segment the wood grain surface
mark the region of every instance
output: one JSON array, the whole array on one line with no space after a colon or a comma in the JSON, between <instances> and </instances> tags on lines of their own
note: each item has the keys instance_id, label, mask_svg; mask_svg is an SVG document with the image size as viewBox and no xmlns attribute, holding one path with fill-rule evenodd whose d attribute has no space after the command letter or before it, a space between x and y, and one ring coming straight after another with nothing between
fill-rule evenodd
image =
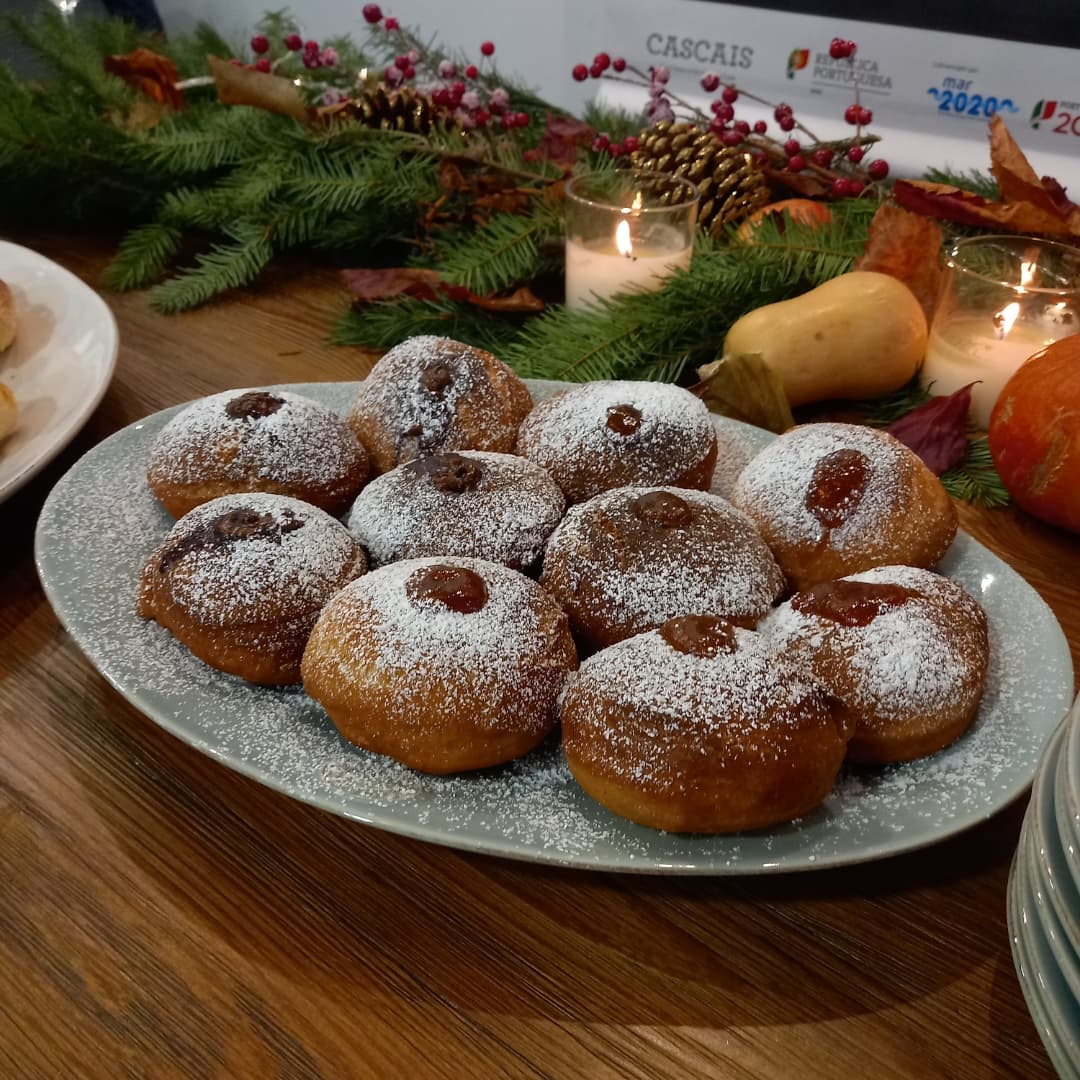
<instances>
[{"instance_id":1,"label":"wood grain surface","mask_svg":"<svg viewBox=\"0 0 1080 1080\"><path fill-rule=\"evenodd\" d=\"M0 1077L424 1077L1039 1078L1053 1075L1019 992L1007 941L1004 890L1024 808L1021 802L974 830L925 851L855 868L775 878L652 879L533 867L429 846L335 818L260 787L173 739L123 701L91 667L58 624L37 581L31 552L34 521L51 486L80 454L112 432L162 407L232 386L363 377L371 359L321 342L343 298L328 272L291 263L255 289L199 312L167 318L151 313L143 295L107 296L121 328L118 372L103 402L69 450L0 510ZM1020 570L1054 609L1080 663L1080 542L1015 512L964 509L963 526ZM10 235L67 266L96 288L114 237Z\"/></svg>"}]
</instances>

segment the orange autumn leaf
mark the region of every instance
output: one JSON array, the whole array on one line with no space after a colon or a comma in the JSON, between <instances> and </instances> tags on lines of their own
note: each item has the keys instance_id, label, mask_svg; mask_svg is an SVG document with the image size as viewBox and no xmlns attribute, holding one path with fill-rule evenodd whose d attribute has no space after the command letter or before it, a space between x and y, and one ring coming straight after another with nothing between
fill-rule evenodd
<instances>
[{"instance_id":1,"label":"orange autumn leaf","mask_svg":"<svg viewBox=\"0 0 1080 1080\"><path fill-rule=\"evenodd\" d=\"M880 272L895 277L909 287L922 307L928 321L932 316L940 286L942 231L936 223L928 218L891 204L882 204L871 221L863 254L854 264L854 270Z\"/></svg>"},{"instance_id":2,"label":"orange autumn leaf","mask_svg":"<svg viewBox=\"0 0 1080 1080\"><path fill-rule=\"evenodd\" d=\"M118 77L153 101L177 110L183 108L184 103L183 96L176 85L179 81L179 72L169 58L145 48L139 48L127 54L106 56L104 63L106 71Z\"/></svg>"},{"instance_id":3,"label":"orange autumn leaf","mask_svg":"<svg viewBox=\"0 0 1080 1080\"><path fill-rule=\"evenodd\" d=\"M1053 178L1038 176L1012 137L1000 116L995 116L990 125L991 170L998 184L1001 197L999 201L988 200L972 192L952 186L922 181L898 180L893 189L893 199L902 206L917 213L963 224L1057 237L1080 237L1080 209L1066 197L1064 188Z\"/></svg>"},{"instance_id":4,"label":"orange autumn leaf","mask_svg":"<svg viewBox=\"0 0 1080 1080\"><path fill-rule=\"evenodd\" d=\"M290 116L301 121L307 121L315 113L306 104L299 89L292 79L235 65L211 55L208 59L211 74L214 79L219 99L223 104L251 106L275 113Z\"/></svg>"},{"instance_id":5,"label":"orange autumn leaf","mask_svg":"<svg viewBox=\"0 0 1080 1080\"><path fill-rule=\"evenodd\" d=\"M341 271L341 277L348 291L356 297L356 302L366 304L405 295L419 299L434 299L441 292L454 302L466 302L486 310L506 313L537 312L544 310L544 302L525 285L506 295L494 294L483 296L472 292L465 287L444 282L438 271L424 268L394 267L377 269L349 269Z\"/></svg>"}]
</instances>

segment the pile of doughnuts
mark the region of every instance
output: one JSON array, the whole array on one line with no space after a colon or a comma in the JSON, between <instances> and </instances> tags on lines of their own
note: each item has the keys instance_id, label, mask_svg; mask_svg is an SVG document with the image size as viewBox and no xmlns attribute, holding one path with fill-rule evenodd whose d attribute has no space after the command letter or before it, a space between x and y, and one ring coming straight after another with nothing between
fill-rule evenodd
<instances>
[{"instance_id":1,"label":"pile of doughnuts","mask_svg":"<svg viewBox=\"0 0 1080 1080\"><path fill-rule=\"evenodd\" d=\"M804 816L828 797L845 762L861 767L909 760L939 751L963 734L977 714L988 669L987 617L963 587L931 571L956 535L956 513L940 482L910 450L879 430L830 422L794 427L749 461L727 500L709 491L715 467L738 453L694 394L669 384L612 381L584 384L534 404L524 383L492 354L448 339L419 336L392 349L377 364L344 418L299 394L258 389L229 391L188 405L161 430L149 455L147 482L177 523L142 567L138 606L212 667L261 685L301 682L348 741L427 773L453 773L496 766L527 753L559 729L567 765L585 792L614 813L657 829L711 833L760 828Z\"/></svg>"}]
</instances>

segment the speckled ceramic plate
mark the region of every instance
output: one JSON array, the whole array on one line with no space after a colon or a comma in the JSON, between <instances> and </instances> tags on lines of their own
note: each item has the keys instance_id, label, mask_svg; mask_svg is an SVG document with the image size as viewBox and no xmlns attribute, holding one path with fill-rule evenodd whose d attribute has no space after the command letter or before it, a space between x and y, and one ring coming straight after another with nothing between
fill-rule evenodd
<instances>
[{"instance_id":1,"label":"speckled ceramic plate","mask_svg":"<svg viewBox=\"0 0 1080 1080\"><path fill-rule=\"evenodd\" d=\"M925 846L983 821L1027 789L1044 744L1072 701L1072 666L1065 637L1045 603L1013 570L969 537L960 535L940 568L972 591L988 612L993 652L988 686L977 721L965 736L939 755L908 765L844 774L823 806L797 823L730 837L696 837L651 831L615 817L586 797L571 777L557 746L547 746L508 766L476 775L442 778L420 775L343 742L320 708L298 689L260 689L205 667L156 624L141 620L134 609L138 571L171 524L143 479L147 455L155 435L176 410L171 408L128 427L93 449L58 483L43 509L37 532L37 564L47 594L63 623L94 664L120 693L161 726L214 759L293 797L366 824L469 851L601 870L681 874L744 874L806 870L876 859ZM756 429L717 419L729 449L717 467L719 491L772 436ZM345 412L357 384L305 384L289 387ZM553 384L533 384L537 398L553 392Z\"/></svg>"},{"instance_id":2,"label":"speckled ceramic plate","mask_svg":"<svg viewBox=\"0 0 1080 1080\"><path fill-rule=\"evenodd\" d=\"M76 276L45 257L16 244L0 241L0 277L9 285L15 303L16 337L12 347L0 356L0 379L12 389L19 409L16 430L0 444L0 503L20 488L64 448L86 422L104 394L114 371L118 340L116 324L106 302Z\"/></svg>"}]
</instances>

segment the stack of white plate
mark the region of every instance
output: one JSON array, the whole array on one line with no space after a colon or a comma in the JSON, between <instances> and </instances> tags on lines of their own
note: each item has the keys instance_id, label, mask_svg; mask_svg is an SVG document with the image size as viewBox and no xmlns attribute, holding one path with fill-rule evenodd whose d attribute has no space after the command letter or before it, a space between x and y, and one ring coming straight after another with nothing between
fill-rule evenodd
<instances>
[{"instance_id":1,"label":"stack of white plate","mask_svg":"<svg viewBox=\"0 0 1080 1080\"><path fill-rule=\"evenodd\" d=\"M1080 699L1049 741L1039 766L1008 884L1008 919L1014 960L1025 998L1046 1050L1062 1078L1080 1080Z\"/></svg>"}]
</instances>

